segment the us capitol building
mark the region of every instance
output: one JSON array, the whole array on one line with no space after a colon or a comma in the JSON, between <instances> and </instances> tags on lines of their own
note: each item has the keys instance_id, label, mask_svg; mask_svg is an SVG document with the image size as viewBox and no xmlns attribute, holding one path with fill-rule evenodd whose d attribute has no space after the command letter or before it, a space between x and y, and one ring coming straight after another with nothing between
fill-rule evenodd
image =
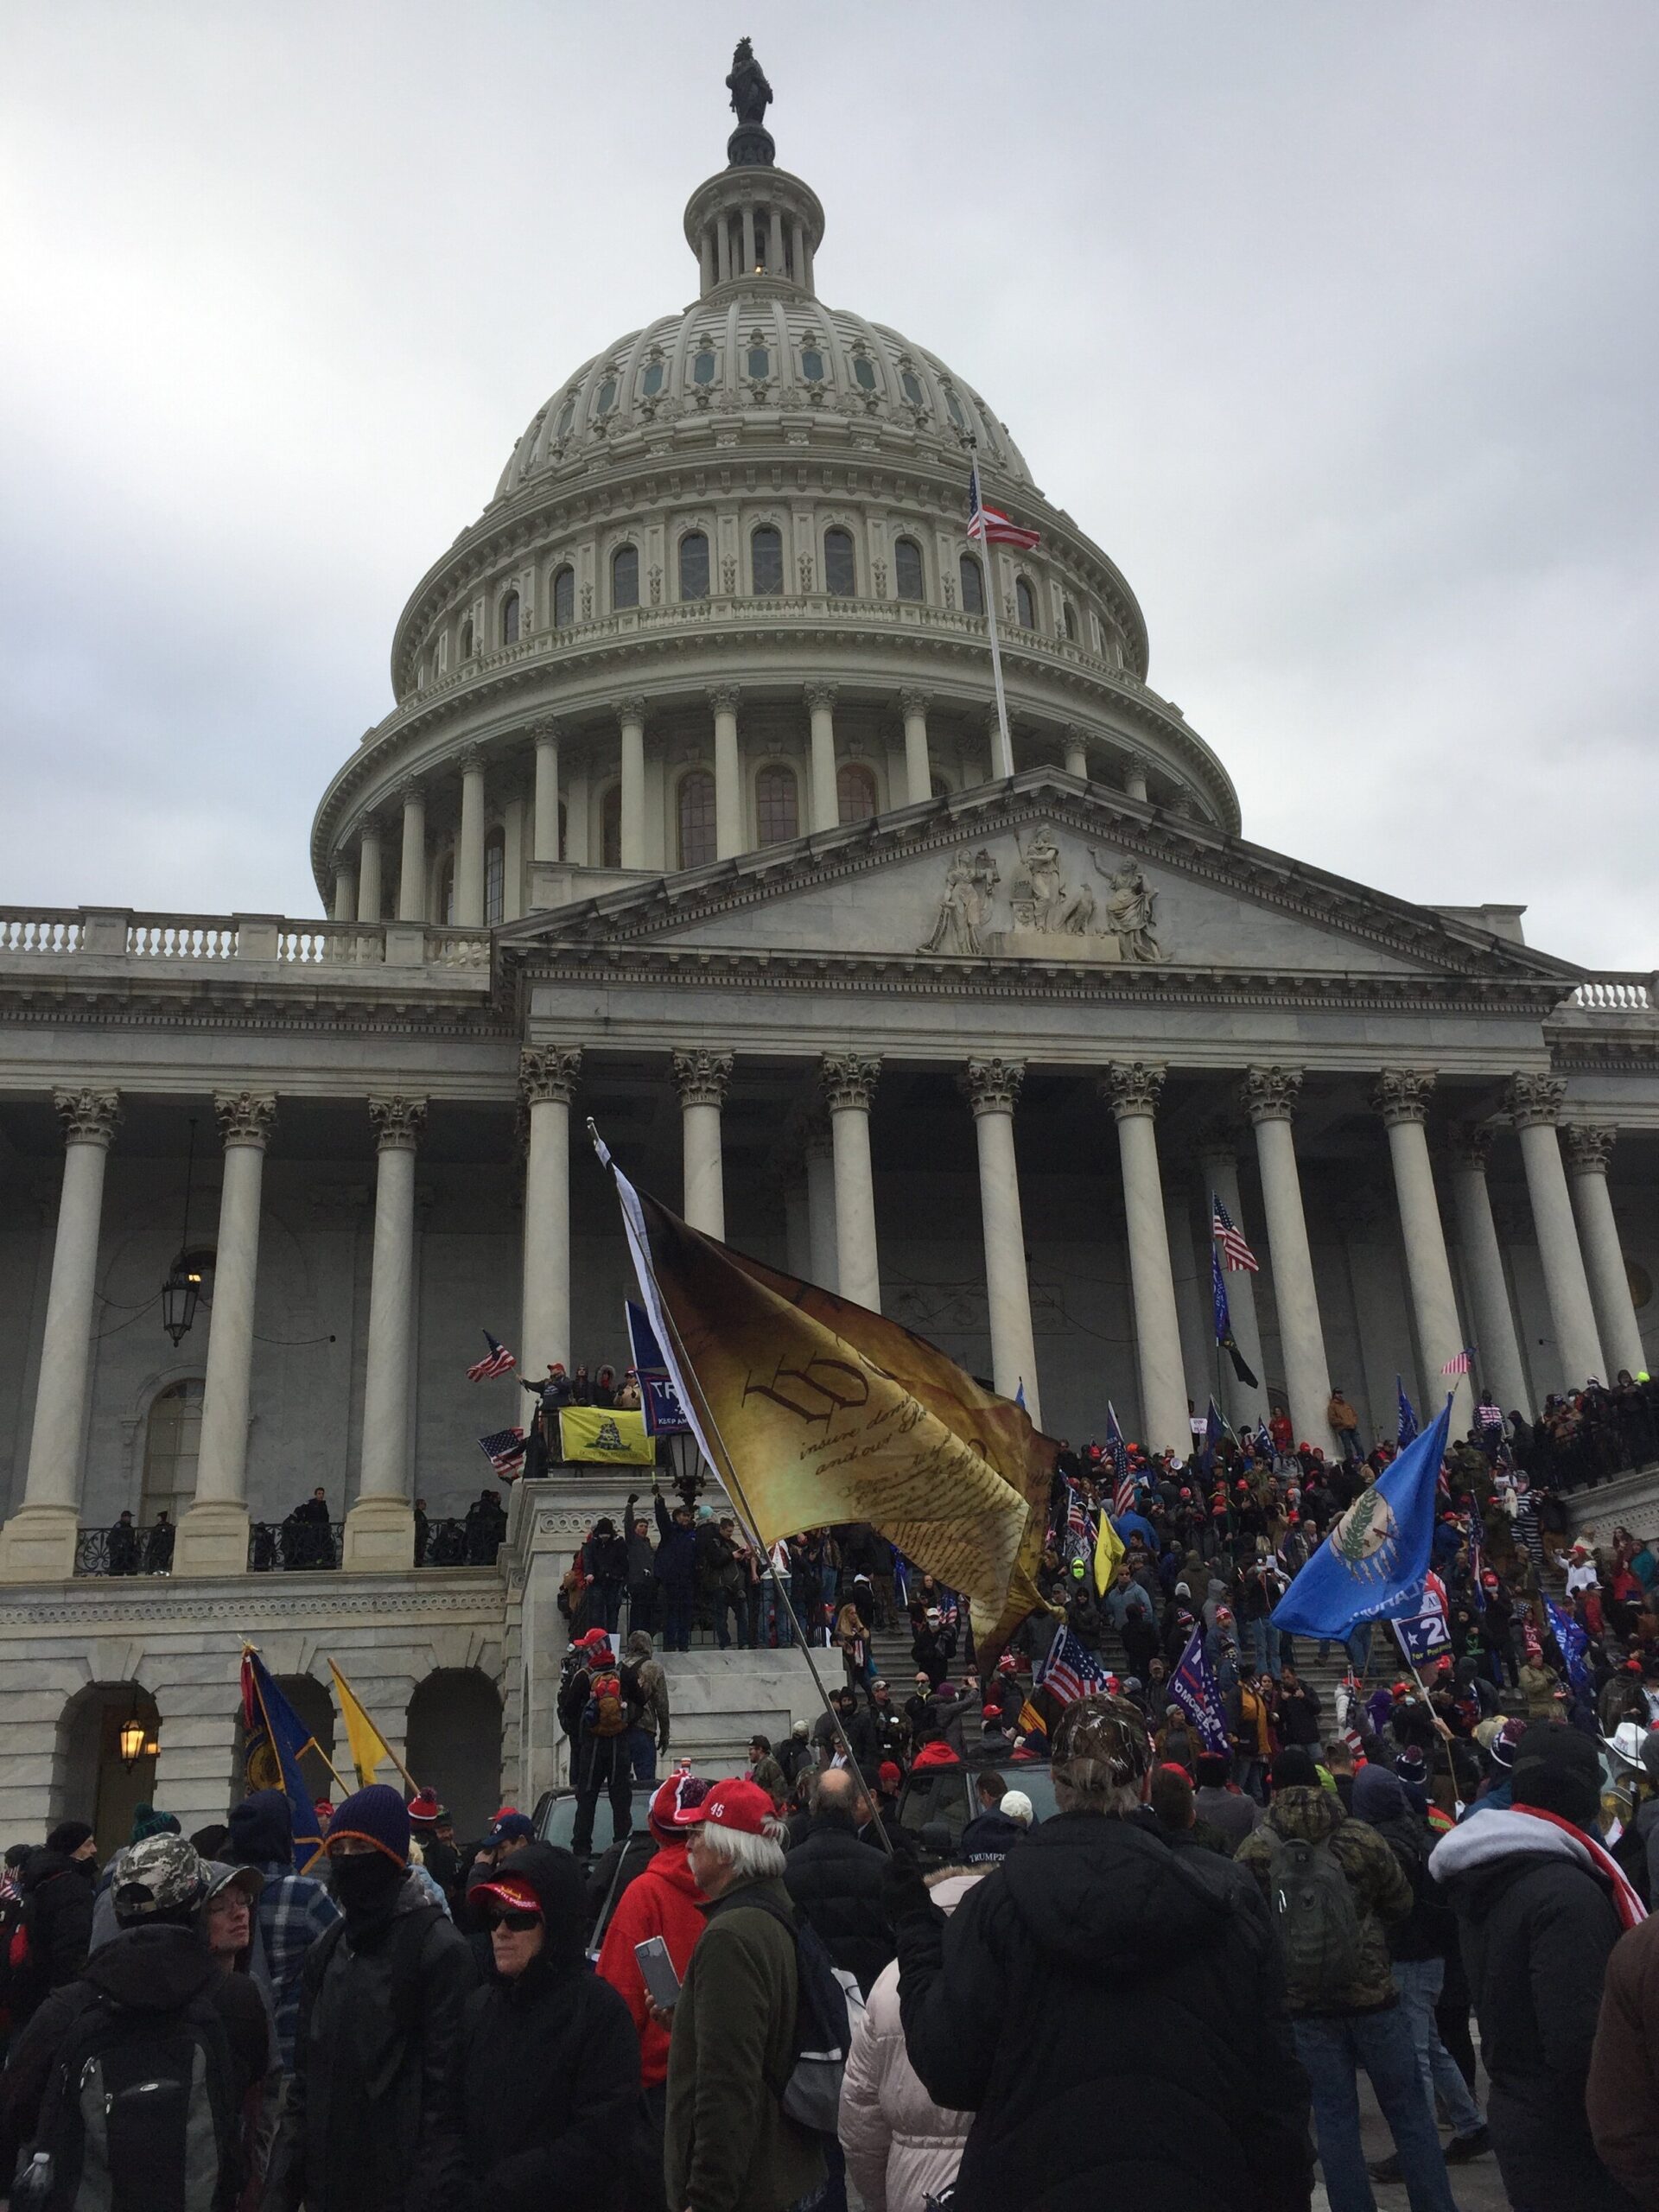
<instances>
[{"instance_id":1,"label":"us capitol building","mask_svg":"<svg viewBox=\"0 0 1659 2212\"><path fill-rule=\"evenodd\" d=\"M685 207L696 297L578 366L518 436L487 505L415 584L391 643L394 707L351 748L316 806L310 860L326 918L0 907L0 1840L81 1812L118 1840L131 1797L152 1795L190 1827L223 1815L238 1754L235 1681L244 1639L319 1713L331 1654L410 1763L473 1819L556 1775L556 1581L588 1521L630 1485L592 1471L514 1490L509 1536L490 1564L413 1564L415 1500L435 1528L495 1483L478 1437L525 1417L517 1382L467 1382L487 1327L537 1376L549 1361L626 1363L621 1224L582 1126L590 1116L632 1175L713 1233L900 1319L1073 1440L1102 1433L1109 1399L1130 1436L1181 1450L1212 1391L1236 1421L1285 1402L1299 1435L1325 1446L1332 1382L1372 1427L1392 1424L1397 1372L1421 1407L1465 1344L1506 1409L1648 1361L1659 1344L1659 1026L1649 973L1595 975L1525 944L1518 906L1417 906L1249 842L1222 759L1149 680L1146 620L1112 558L1036 486L1009 432L972 384L918 342L819 299L823 207L774 157L759 66L740 48L728 162ZM785 1726L799 1686L776 1658L696 1653L671 1663L687 1750ZM1262 1272L1228 1275L1235 1339L1259 1389L1217 1366L1209 1281L1211 1192L1250 1238ZM109 1573L121 1513L177 1523L169 1573ZM320 1484L336 1529L323 1566L284 1564L280 1523ZM964 537L971 456L991 503L1041 536L1031 552ZM1015 773L996 776L987 607L1001 623Z\"/></svg>"}]
</instances>

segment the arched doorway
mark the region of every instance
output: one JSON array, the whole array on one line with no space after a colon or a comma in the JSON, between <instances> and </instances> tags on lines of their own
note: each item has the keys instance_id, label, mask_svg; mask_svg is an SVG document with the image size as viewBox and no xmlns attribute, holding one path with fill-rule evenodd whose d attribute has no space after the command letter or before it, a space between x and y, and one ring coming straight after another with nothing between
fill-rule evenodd
<instances>
[{"instance_id":1,"label":"arched doorway","mask_svg":"<svg viewBox=\"0 0 1659 2212\"><path fill-rule=\"evenodd\" d=\"M136 1682L89 1685L68 1701L60 1719L57 1769L53 1821L78 1818L92 1822L100 1863L129 1841L135 1808L154 1799L161 1720L154 1698Z\"/></svg>"},{"instance_id":2,"label":"arched doorway","mask_svg":"<svg viewBox=\"0 0 1659 2212\"><path fill-rule=\"evenodd\" d=\"M420 1785L435 1789L452 1815L458 1840L471 1840L482 1834L500 1802L502 1713L496 1686L475 1669L438 1669L417 1686L408 1707L407 1759L410 1772Z\"/></svg>"}]
</instances>

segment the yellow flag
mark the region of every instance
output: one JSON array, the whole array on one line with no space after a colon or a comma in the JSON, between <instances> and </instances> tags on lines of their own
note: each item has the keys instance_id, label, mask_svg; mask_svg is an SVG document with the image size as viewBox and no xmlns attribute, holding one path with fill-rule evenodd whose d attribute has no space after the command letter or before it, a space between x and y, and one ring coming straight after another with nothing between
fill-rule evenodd
<instances>
[{"instance_id":1,"label":"yellow flag","mask_svg":"<svg viewBox=\"0 0 1659 2212\"><path fill-rule=\"evenodd\" d=\"M563 1459L569 1461L652 1466L655 1465L655 1440L646 1433L643 1412L574 1406L562 1408L559 1414Z\"/></svg>"},{"instance_id":2,"label":"yellow flag","mask_svg":"<svg viewBox=\"0 0 1659 2212\"><path fill-rule=\"evenodd\" d=\"M906 1557L969 1599L982 1663L1041 1600L1035 1584L1057 1445L1036 1432L1024 1408L982 1388L935 1347L877 1313L772 1269L704 1236L617 1176L648 1304L655 1307L664 1350L705 1447L764 1543L826 1522L867 1522L899 1546Z\"/></svg>"},{"instance_id":3,"label":"yellow flag","mask_svg":"<svg viewBox=\"0 0 1659 2212\"><path fill-rule=\"evenodd\" d=\"M383 1737L332 1658L329 1662L352 1758L360 1787L368 1787L375 1782L377 1767L382 1763L397 1764Z\"/></svg>"},{"instance_id":4,"label":"yellow flag","mask_svg":"<svg viewBox=\"0 0 1659 2212\"><path fill-rule=\"evenodd\" d=\"M1125 1554L1125 1548L1104 1508L1099 1513L1099 1523L1094 1556L1094 1577L1097 1596L1103 1596L1110 1586L1118 1563Z\"/></svg>"}]
</instances>

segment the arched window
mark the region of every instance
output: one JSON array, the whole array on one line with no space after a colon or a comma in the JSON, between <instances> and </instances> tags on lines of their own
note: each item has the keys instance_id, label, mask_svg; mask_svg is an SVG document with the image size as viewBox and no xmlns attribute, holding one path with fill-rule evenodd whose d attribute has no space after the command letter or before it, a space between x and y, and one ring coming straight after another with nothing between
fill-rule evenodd
<instances>
[{"instance_id":1,"label":"arched window","mask_svg":"<svg viewBox=\"0 0 1659 2212\"><path fill-rule=\"evenodd\" d=\"M874 391L878 385L877 372L874 363L867 355L860 354L854 357L853 366L855 379L860 388L867 391Z\"/></svg>"},{"instance_id":2,"label":"arched window","mask_svg":"<svg viewBox=\"0 0 1659 2212\"><path fill-rule=\"evenodd\" d=\"M665 365L659 358L650 362L645 368L641 380L641 391L644 397L650 397L657 396L662 391L664 380Z\"/></svg>"},{"instance_id":3,"label":"arched window","mask_svg":"<svg viewBox=\"0 0 1659 2212\"><path fill-rule=\"evenodd\" d=\"M639 604L639 555L637 546L626 544L617 549L612 559L612 606L614 612L637 607Z\"/></svg>"},{"instance_id":4,"label":"arched window","mask_svg":"<svg viewBox=\"0 0 1659 2212\"><path fill-rule=\"evenodd\" d=\"M596 393L594 407L595 416L602 418L609 414L614 407L617 395L617 385L614 378L607 376L601 384Z\"/></svg>"},{"instance_id":5,"label":"arched window","mask_svg":"<svg viewBox=\"0 0 1659 2212\"><path fill-rule=\"evenodd\" d=\"M166 1511L175 1526L182 1512L192 1503L195 1496L204 1382L193 1377L167 1386L152 1400L147 1419L142 1491L138 1516L140 1527L153 1525L159 1511Z\"/></svg>"},{"instance_id":6,"label":"arched window","mask_svg":"<svg viewBox=\"0 0 1659 2212\"><path fill-rule=\"evenodd\" d=\"M474 626L470 617L463 621L461 631L460 658L462 662L472 658L474 652Z\"/></svg>"},{"instance_id":7,"label":"arched window","mask_svg":"<svg viewBox=\"0 0 1659 2212\"><path fill-rule=\"evenodd\" d=\"M877 811L877 793L874 776L868 767L845 762L838 769L836 778L838 819L842 825L862 822L873 818Z\"/></svg>"},{"instance_id":8,"label":"arched window","mask_svg":"<svg viewBox=\"0 0 1659 2212\"><path fill-rule=\"evenodd\" d=\"M1070 601L1065 601L1062 607L1063 624L1065 634L1068 641L1076 643L1077 633L1077 620L1074 609Z\"/></svg>"},{"instance_id":9,"label":"arched window","mask_svg":"<svg viewBox=\"0 0 1659 2212\"><path fill-rule=\"evenodd\" d=\"M510 645L518 641L520 628L520 602L518 592L512 590L507 593L501 602L499 621L501 644Z\"/></svg>"},{"instance_id":10,"label":"arched window","mask_svg":"<svg viewBox=\"0 0 1659 2212\"><path fill-rule=\"evenodd\" d=\"M681 538L678 550L678 572L679 596L682 601L707 599L709 592L709 542L702 531L690 531Z\"/></svg>"},{"instance_id":11,"label":"arched window","mask_svg":"<svg viewBox=\"0 0 1659 2212\"><path fill-rule=\"evenodd\" d=\"M894 547L894 569L897 596L901 601L921 601L925 596L923 561L919 546L912 538L901 537L896 541Z\"/></svg>"},{"instance_id":12,"label":"arched window","mask_svg":"<svg viewBox=\"0 0 1659 2212\"><path fill-rule=\"evenodd\" d=\"M621 793L620 785L613 785L605 792L601 804L601 865L613 869L621 866Z\"/></svg>"},{"instance_id":13,"label":"arched window","mask_svg":"<svg viewBox=\"0 0 1659 2212\"><path fill-rule=\"evenodd\" d=\"M824 532L823 547L825 589L830 595L854 596L857 588L853 537L844 528L834 527Z\"/></svg>"},{"instance_id":14,"label":"arched window","mask_svg":"<svg viewBox=\"0 0 1659 2212\"><path fill-rule=\"evenodd\" d=\"M982 574L978 559L969 552L961 555L959 565L962 609L966 613L983 617L985 607Z\"/></svg>"},{"instance_id":15,"label":"arched window","mask_svg":"<svg viewBox=\"0 0 1659 2212\"><path fill-rule=\"evenodd\" d=\"M575 620L575 579L573 568L567 564L560 568L554 575L552 589L552 610L554 627L571 627Z\"/></svg>"},{"instance_id":16,"label":"arched window","mask_svg":"<svg viewBox=\"0 0 1659 2212\"><path fill-rule=\"evenodd\" d=\"M798 783L794 771L786 766L771 765L760 768L756 779L755 791L758 842L763 846L791 839L798 835Z\"/></svg>"},{"instance_id":17,"label":"arched window","mask_svg":"<svg viewBox=\"0 0 1659 2212\"><path fill-rule=\"evenodd\" d=\"M492 927L500 925L505 917L505 832L499 829L489 833L485 847L484 924Z\"/></svg>"},{"instance_id":18,"label":"arched window","mask_svg":"<svg viewBox=\"0 0 1659 2212\"><path fill-rule=\"evenodd\" d=\"M699 867L715 860L717 851L715 779L706 769L694 769L682 777L677 791L679 866L683 868Z\"/></svg>"},{"instance_id":19,"label":"arched window","mask_svg":"<svg viewBox=\"0 0 1659 2212\"><path fill-rule=\"evenodd\" d=\"M783 554L780 532L774 526L764 525L756 528L752 534L751 549L753 589L756 595L779 595L784 590Z\"/></svg>"},{"instance_id":20,"label":"arched window","mask_svg":"<svg viewBox=\"0 0 1659 2212\"><path fill-rule=\"evenodd\" d=\"M1016 579L1016 600L1017 619L1020 626L1030 630L1037 628L1034 599L1030 584L1023 576Z\"/></svg>"},{"instance_id":21,"label":"arched window","mask_svg":"<svg viewBox=\"0 0 1659 2212\"><path fill-rule=\"evenodd\" d=\"M440 867L438 885L437 913L441 925L449 926L454 925L455 918L455 864L454 854L445 856Z\"/></svg>"},{"instance_id":22,"label":"arched window","mask_svg":"<svg viewBox=\"0 0 1659 2212\"><path fill-rule=\"evenodd\" d=\"M954 390L947 385L944 391L949 414L953 423L958 429L965 430L967 427L966 419L959 400Z\"/></svg>"},{"instance_id":23,"label":"arched window","mask_svg":"<svg viewBox=\"0 0 1659 2212\"><path fill-rule=\"evenodd\" d=\"M925 404L924 388L912 369L906 368L901 372L901 385L906 397L916 407L922 407Z\"/></svg>"},{"instance_id":24,"label":"arched window","mask_svg":"<svg viewBox=\"0 0 1659 2212\"><path fill-rule=\"evenodd\" d=\"M937 772L931 776L931 795L935 799L949 797L950 788L947 781Z\"/></svg>"}]
</instances>

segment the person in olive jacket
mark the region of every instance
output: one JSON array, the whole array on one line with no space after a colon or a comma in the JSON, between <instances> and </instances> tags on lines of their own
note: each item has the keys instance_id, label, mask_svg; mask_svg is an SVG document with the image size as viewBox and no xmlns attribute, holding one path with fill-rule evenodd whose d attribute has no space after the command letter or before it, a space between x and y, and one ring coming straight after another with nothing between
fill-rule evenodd
<instances>
[{"instance_id":1,"label":"person in olive jacket","mask_svg":"<svg viewBox=\"0 0 1659 2212\"><path fill-rule=\"evenodd\" d=\"M704 1932L692 1954L671 2018L665 2129L664 2178L671 2212L784 2212L823 2183L826 2168L820 2142L785 2116L779 2099L791 2069L798 1985L793 1910L784 1882L783 1830L766 1794L750 1780L717 1782L696 1809L687 1862L709 1905Z\"/></svg>"},{"instance_id":2,"label":"person in olive jacket","mask_svg":"<svg viewBox=\"0 0 1659 2212\"><path fill-rule=\"evenodd\" d=\"M586 1920L582 1871L570 1852L532 1842L467 1892L489 1933L496 1980L467 1997L456 2057L444 2090L435 2140L441 2201L448 2212L619 2212L641 2126L639 2044L627 2006L610 1984L588 1971L583 1950Z\"/></svg>"}]
</instances>

